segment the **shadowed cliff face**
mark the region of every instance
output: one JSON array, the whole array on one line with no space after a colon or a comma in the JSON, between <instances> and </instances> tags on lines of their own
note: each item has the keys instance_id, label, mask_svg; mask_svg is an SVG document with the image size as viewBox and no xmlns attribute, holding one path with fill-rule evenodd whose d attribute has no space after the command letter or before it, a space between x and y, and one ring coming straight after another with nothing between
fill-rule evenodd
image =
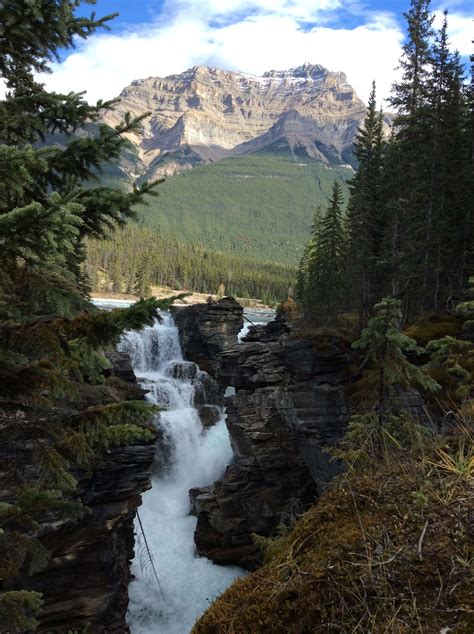
<instances>
[{"instance_id":1,"label":"shadowed cliff face","mask_svg":"<svg viewBox=\"0 0 474 634\"><path fill-rule=\"evenodd\" d=\"M291 515L295 507L300 509L314 500L340 470L340 465L331 461L325 450L338 442L344 432L347 412L343 388L347 375L348 355L335 341L332 352L319 353L308 340L293 339L285 323L278 320L265 327L252 328L242 343L220 354L217 375L221 384L235 387L235 395L226 398L227 423L236 462L228 467L222 480L203 490L192 490L191 497L198 520L195 538L198 552L219 563L237 563L252 570L261 562L258 548L253 544L252 534L271 535L286 516Z\"/></svg>"},{"instance_id":2,"label":"shadowed cliff face","mask_svg":"<svg viewBox=\"0 0 474 634\"><path fill-rule=\"evenodd\" d=\"M365 115L365 106L348 83L344 73L330 71L319 65L306 64L286 71L269 71L260 77L203 66L197 66L182 73L163 78L155 77L136 80L120 93L120 104L103 118L107 124L116 125L127 110L136 115L149 111L151 115L144 123L142 133L129 135L137 150L140 162L134 167L142 170L147 177L164 176L198 164L266 149L283 141L289 151L295 148L304 148L307 156L329 163L339 160L352 145L355 133Z\"/></svg>"},{"instance_id":3,"label":"shadowed cliff face","mask_svg":"<svg viewBox=\"0 0 474 634\"><path fill-rule=\"evenodd\" d=\"M133 523L137 508L141 503L141 493L151 487L151 472L155 451L155 442L138 441L128 446L112 447L102 452L86 470L72 472L78 483L74 497L89 509L77 522L54 518L42 522L37 536L51 554L47 567L37 574L16 580L15 587L42 593L44 603L38 618L39 623L38 632L61 633L87 630L96 634L123 634L129 631L125 619L128 603L128 585L130 581L130 563L134 553L134 530ZM143 393L135 379L128 355L116 352L109 356L113 368L108 372L123 382L123 389L131 399L143 398ZM29 465L31 446L17 448L22 464Z\"/></svg>"},{"instance_id":4,"label":"shadowed cliff face","mask_svg":"<svg viewBox=\"0 0 474 634\"><path fill-rule=\"evenodd\" d=\"M44 604L40 619L39 632L64 632L76 628L83 628L90 624L92 632L121 634L128 631L125 620L128 603L129 566L134 553L134 533L133 522L136 510L141 503L140 493L150 488L151 467L155 449L154 445L133 445L109 450L100 465L95 468L91 478L83 480L80 485L83 490L81 499L91 512L75 525L53 526L46 529L42 542L53 554L46 570L31 579L29 588L43 593Z\"/></svg>"},{"instance_id":5,"label":"shadowed cliff face","mask_svg":"<svg viewBox=\"0 0 474 634\"><path fill-rule=\"evenodd\" d=\"M214 376L216 372L219 354L237 342L237 337L244 323L242 306L232 298L227 297L217 301L209 301L205 304L201 304L189 306L173 306L171 310L179 333L181 347L185 358L195 363L203 370Z\"/></svg>"}]
</instances>

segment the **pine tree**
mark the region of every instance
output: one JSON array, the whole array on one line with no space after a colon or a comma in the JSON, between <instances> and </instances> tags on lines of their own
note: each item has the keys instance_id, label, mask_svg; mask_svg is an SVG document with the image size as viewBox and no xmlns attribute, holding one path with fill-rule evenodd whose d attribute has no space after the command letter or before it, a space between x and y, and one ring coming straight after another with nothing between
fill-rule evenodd
<instances>
[{"instance_id":1,"label":"pine tree","mask_svg":"<svg viewBox=\"0 0 474 634\"><path fill-rule=\"evenodd\" d=\"M411 0L410 10L405 14L408 33L400 62L401 78L393 87L391 104L396 110L390 138L385 140L383 118L376 108L375 85L370 98L366 119L356 138L354 150L359 169L350 184L350 197L348 206L346 276L340 276L336 256L325 241L330 230L327 224L313 234L301 261L298 274L298 298L305 304L333 314L341 302L341 280L347 285L345 307L358 310L362 325L370 314L372 305L388 293L400 300L404 322L425 311L451 311L462 296L474 266L474 215L471 210L474 187L474 83L467 90L462 62L458 53L450 51L447 13L439 33L434 30L429 0ZM336 222L334 235L341 235Z\"/></svg>"},{"instance_id":2,"label":"pine tree","mask_svg":"<svg viewBox=\"0 0 474 634\"><path fill-rule=\"evenodd\" d=\"M350 184L350 198L348 206L348 253L347 270L351 283L351 296L359 310L361 321L367 316L376 299L380 297L384 264L383 257L383 249L385 230L385 213L382 194L382 175L384 136L382 113L377 111L375 82L374 82L363 127L359 129L355 142L354 154L358 162L358 169Z\"/></svg>"},{"instance_id":3,"label":"pine tree","mask_svg":"<svg viewBox=\"0 0 474 634\"><path fill-rule=\"evenodd\" d=\"M141 259L136 272L134 282L133 291L135 295L142 298L147 296L150 291L150 256L144 255Z\"/></svg>"},{"instance_id":4,"label":"pine tree","mask_svg":"<svg viewBox=\"0 0 474 634\"><path fill-rule=\"evenodd\" d=\"M361 350L365 353L364 364L369 362L378 374L377 389L377 414L382 425L390 408L390 400L396 387L410 387L418 383L424 390L435 391L439 388L438 384L425 373L406 358L406 354L420 354L425 351L417 345L415 341L401 332L400 326L402 321L401 301L391 298L385 298L374 307L374 317L370 319L360 338L353 344L353 348Z\"/></svg>"},{"instance_id":5,"label":"pine tree","mask_svg":"<svg viewBox=\"0 0 474 634\"><path fill-rule=\"evenodd\" d=\"M426 149L430 147L431 131L429 112L429 97L431 85L430 71L432 62L431 41L433 34L429 0L411 0L410 10L406 15L408 36L400 62L401 80L394 85L390 104L397 110L390 154L390 171L387 175L389 203L387 207L390 217L390 234L388 238L392 252L392 287L396 295L402 299L405 315L419 309L419 291L423 284L423 251L419 247L426 234L426 209L428 184L424 175L429 174L431 159Z\"/></svg>"},{"instance_id":6,"label":"pine tree","mask_svg":"<svg viewBox=\"0 0 474 634\"><path fill-rule=\"evenodd\" d=\"M296 297L305 306L309 307L313 304L311 280L310 275L310 271L314 271L316 264L316 247L319 237L321 218L323 211L319 206L314 210L313 222L310 231L310 238L305 247L298 267L297 274Z\"/></svg>"},{"instance_id":7,"label":"pine tree","mask_svg":"<svg viewBox=\"0 0 474 634\"><path fill-rule=\"evenodd\" d=\"M315 238L314 248L308 266L307 303L315 309L319 315L334 315L344 302L344 264L345 238L343 226L342 189L339 183L335 181L333 186L332 195L326 212L321 220L319 229Z\"/></svg>"},{"instance_id":8,"label":"pine tree","mask_svg":"<svg viewBox=\"0 0 474 634\"><path fill-rule=\"evenodd\" d=\"M297 301L303 304L306 303L306 294L308 286L308 268L311 256L311 253L314 248L314 244L312 240L310 240L305 247L297 269L296 286L295 294Z\"/></svg>"},{"instance_id":9,"label":"pine tree","mask_svg":"<svg viewBox=\"0 0 474 634\"><path fill-rule=\"evenodd\" d=\"M468 180L467 172L469 161L466 127L468 113L464 90L464 71L457 52L451 53L449 49L447 12L445 12L442 28L436 36L432 51L432 78L429 99L430 143L427 149L430 163L427 179L424 243L423 283L420 293L424 300L423 308L432 307L437 311L444 299L460 293L466 281L466 271L462 269L459 256L462 252L462 239L470 205L467 188Z\"/></svg>"}]
</instances>

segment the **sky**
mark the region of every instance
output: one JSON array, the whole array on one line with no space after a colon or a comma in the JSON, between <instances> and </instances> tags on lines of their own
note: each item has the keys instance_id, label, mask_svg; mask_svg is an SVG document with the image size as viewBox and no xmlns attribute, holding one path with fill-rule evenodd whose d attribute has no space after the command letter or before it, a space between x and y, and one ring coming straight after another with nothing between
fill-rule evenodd
<instances>
[{"instance_id":1,"label":"sky","mask_svg":"<svg viewBox=\"0 0 474 634\"><path fill-rule=\"evenodd\" d=\"M307 62L321 64L332 71L343 71L360 97L366 101L372 81L376 80L380 100L388 97L391 85L398 75L396 69L404 38L403 12L409 8L409 0L98 0L94 9L99 16L119 11L120 15L110 23L111 32L100 31L85 41L79 41L76 50L65 52L60 63L53 64L53 74L41 78L48 88L62 92L86 90L86 98L91 102L116 96L135 79L179 73L195 65L205 65L259 75L268 70L290 68ZM432 0L432 8L440 22L443 9L448 9L452 45L467 59L472 49L472 6L469 0ZM91 11L91 5L85 5L87 14Z\"/></svg>"}]
</instances>

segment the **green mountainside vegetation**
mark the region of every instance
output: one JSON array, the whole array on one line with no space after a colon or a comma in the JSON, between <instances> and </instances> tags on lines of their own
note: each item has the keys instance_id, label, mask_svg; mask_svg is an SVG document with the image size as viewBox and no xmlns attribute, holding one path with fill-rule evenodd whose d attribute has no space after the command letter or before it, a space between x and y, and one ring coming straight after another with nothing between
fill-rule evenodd
<instances>
[{"instance_id":1,"label":"green mountainside vegetation","mask_svg":"<svg viewBox=\"0 0 474 634\"><path fill-rule=\"evenodd\" d=\"M88 268L93 290L132 293L137 289L144 289L154 284L189 289L197 292L212 293L222 284L226 292L241 297L255 297L267 303L278 303L291 294L296 278L296 265L301 257L303 245L315 213L318 217L328 200L335 179L340 185L343 199L347 201L348 191L347 181L354 173L348 166L328 166L302 155L294 155L284 148L279 152L262 153L223 160L182 172L169 178L158 187L158 196L137 207L139 222L111 235L109 240L88 242ZM117 168L107 166L104 173L105 182L119 183Z\"/></svg>"},{"instance_id":2,"label":"green mountainside vegetation","mask_svg":"<svg viewBox=\"0 0 474 634\"><path fill-rule=\"evenodd\" d=\"M200 245L208 249L263 261L275 261L296 265L301 257L301 250L316 208L327 203L335 176L339 180L347 193L346 181L353 173L351 169L339 166L331 167L304 157L283 153L264 153L227 159L182 172L166 180L159 188L159 196L138 212L145 225L157 231L160 235L177 237L182 241Z\"/></svg>"},{"instance_id":3,"label":"green mountainside vegetation","mask_svg":"<svg viewBox=\"0 0 474 634\"><path fill-rule=\"evenodd\" d=\"M153 285L166 286L176 290L189 289L199 293L228 294L242 298L258 298L267 304L275 304L292 293L297 267L285 264L252 260L235 255L210 250L205 247L162 235L141 225L131 224L125 228L115 231L109 240L89 240L87 264L92 287L97 292L127 293L139 296L149 296Z\"/></svg>"}]
</instances>

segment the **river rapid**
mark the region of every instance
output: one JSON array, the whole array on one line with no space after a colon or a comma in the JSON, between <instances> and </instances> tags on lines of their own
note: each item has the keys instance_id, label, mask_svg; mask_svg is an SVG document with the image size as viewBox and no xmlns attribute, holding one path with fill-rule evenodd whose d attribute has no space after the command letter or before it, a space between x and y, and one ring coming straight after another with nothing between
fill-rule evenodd
<instances>
[{"instance_id":1,"label":"river rapid","mask_svg":"<svg viewBox=\"0 0 474 634\"><path fill-rule=\"evenodd\" d=\"M238 577L245 573L237 567L216 566L208 559L196 556L194 541L196 518L190 514L189 488L209 485L221 476L233 457L225 422L225 410L221 411L221 418L213 427L203 429L197 412L193 405L196 390L205 374L192 363L184 362L179 342L178 332L170 313L162 313L163 320L138 332L127 332L122 339L118 349L130 353L135 373L150 401L166 408L156 418L160 439L151 491L145 492L139 514L143 529L158 577L154 574L138 521L135 526L137 537L132 572L135 578L130 585L130 601L128 621L132 634L187 634L200 614L204 612L212 600L220 594ZM269 321L273 315L246 311L246 315L254 324ZM246 321L240 337L247 333L250 322Z\"/></svg>"}]
</instances>

